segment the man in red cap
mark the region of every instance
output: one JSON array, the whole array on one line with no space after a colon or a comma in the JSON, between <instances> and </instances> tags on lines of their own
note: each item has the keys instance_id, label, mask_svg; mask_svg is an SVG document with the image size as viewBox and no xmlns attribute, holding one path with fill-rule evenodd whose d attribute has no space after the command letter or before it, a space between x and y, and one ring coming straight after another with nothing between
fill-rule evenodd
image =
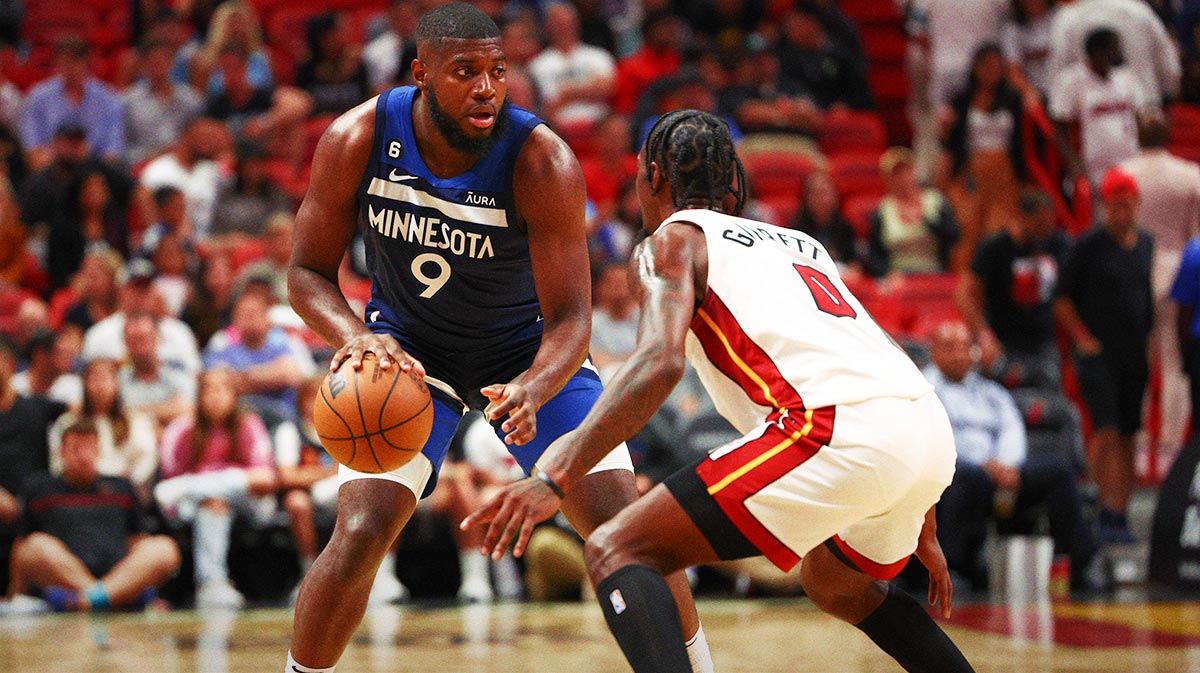
<instances>
[{"instance_id":1,"label":"man in red cap","mask_svg":"<svg viewBox=\"0 0 1200 673\"><path fill-rule=\"evenodd\" d=\"M1055 314L1074 344L1076 370L1080 389L1093 424L1093 435L1087 451L1092 477L1098 484L1100 501L1100 542L1132 543L1125 514L1134 483L1134 437L1141 424L1142 401L1149 374L1147 357L1148 339L1153 323L1153 305L1151 285L1152 237L1136 228L1135 212L1140 198L1136 180L1121 168L1111 168L1104 174L1100 184L1103 224L1081 236L1067 259L1056 291Z\"/></svg>"}]
</instances>

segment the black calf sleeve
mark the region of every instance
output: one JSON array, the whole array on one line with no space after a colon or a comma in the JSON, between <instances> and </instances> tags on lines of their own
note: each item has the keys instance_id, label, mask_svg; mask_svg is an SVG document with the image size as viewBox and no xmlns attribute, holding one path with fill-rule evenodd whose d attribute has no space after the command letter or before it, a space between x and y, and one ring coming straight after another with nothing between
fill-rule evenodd
<instances>
[{"instance_id":1,"label":"black calf sleeve","mask_svg":"<svg viewBox=\"0 0 1200 673\"><path fill-rule=\"evenodd\" d=\"M692 669L686 652L681 623L673 597L662 575L645 565L630 565L620 569L599 583L596 592L609 627L635 673L691 673Z\"/></svg>"},{"instance_id":2,"label":"black calf sleeve","mask_svg":"<svg viewBox=\"0 0 1200 673\"><path fill-rule=\"evenodd\" d=\"M974 673L974 670L957 647L915 600L905 592L889 584L888 593L883 602L876 610L857 625L875 644L892 657L909 673Z\"/></svg>"}]
</instances>

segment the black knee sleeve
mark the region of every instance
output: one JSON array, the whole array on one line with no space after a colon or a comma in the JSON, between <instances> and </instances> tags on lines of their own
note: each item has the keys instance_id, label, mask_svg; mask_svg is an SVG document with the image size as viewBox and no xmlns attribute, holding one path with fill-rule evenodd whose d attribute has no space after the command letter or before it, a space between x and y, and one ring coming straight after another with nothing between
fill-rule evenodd
<instances>
[{"instance_id":1,"label":"black knee sleeve","mask_svg":"<svg viewBox=\"0 0 1200 673\"><path fill-rule=\"evenodd\" d=\"M905 592L889 584L888 592L883 602L876 610L857 625L875 644L892 657L909 673L974 673L974 670L957 647L919 604Z\"/></svg>"},{"instance_id":2,"label":"black knee sleeve","mask_svg":"<svg viewBox=\"0 0 1200 673\"><path fill-rule=\"evenodd\" d=\"M596 592L609 627L635 673L691 673L692 669L686 652L679 614L672 594L662 575L645 565L630 565L620 569L599 583Z\"/></svg>"}]
</instances>

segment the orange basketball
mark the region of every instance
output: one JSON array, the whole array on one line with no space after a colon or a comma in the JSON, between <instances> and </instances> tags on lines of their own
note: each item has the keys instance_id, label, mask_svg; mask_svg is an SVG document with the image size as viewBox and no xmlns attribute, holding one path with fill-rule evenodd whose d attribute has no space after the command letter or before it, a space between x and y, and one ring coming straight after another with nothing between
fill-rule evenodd
<instances>
[{"instance_id":1,"label":"orange basketball","mask_svg":"<svg viewBox=\"0 0 1200 673\"><path fill-rule=\"evenodd\" d=\"M345 364L325 379L315 401L314 420L315 428L324 447L335 460L358 472L379 473L391 471L406 464L421 451L429 437L433 420L433 409L428 386L415 375L401 372L397 365L383 370L374 354L367 353L359 372Z\"/></svg>"}]
</instances>

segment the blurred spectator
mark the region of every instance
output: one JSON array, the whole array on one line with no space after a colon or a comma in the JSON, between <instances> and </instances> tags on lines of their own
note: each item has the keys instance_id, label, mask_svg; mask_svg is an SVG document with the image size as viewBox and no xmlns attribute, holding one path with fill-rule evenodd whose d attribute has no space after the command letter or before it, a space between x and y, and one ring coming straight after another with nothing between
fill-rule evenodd
<instances>
[{"instance_id":1,"label":"blurred spectator","mask_svg":"<svg viewBox=\"0 0 1200 673\"><path fill-rule=\"evenodd\" d=\"M227 46L236 46L246 54L243 76L255 87L270 89L274 84L269 57L264 47L254 7L244 0L226 0L213 12L204 44L191 44L177 53L172 72L173 79L180 83L189 83L209 96L219 95L225 88L225 72L217 67L221 50Z\"/></svg>"},{"instance_id":2,"label":"blurred spectator","mask_svg":"<svg viewBox=\"0 0 1200 673\"><path fill-rule=\"evenodd\" d=\"M608 101L614 90L616 69L612 55L602 49L581 42L578 14L574 7L566 2L556 2L547 6L545 13L545 27L549 45L528 64L529 71L541 91L549 118L556 122L573 121L597 122L609 112Z\"/></svg>"},{"instance_id":3,"label":"blurred spectator","mask_svg":"<svg viewBox=\"0 0 1200 673\"><path fill-rule=\"evenodd\" d=\"M416 56L414 35L419 13L413 3L406 0L392 0L387 16L387 28L368 43L363 51L362 59L367 71L369 85L375 92L401 84L410 75L410 65ZM510 65L513 55L509 54ZM506 53L509 45L505 43Z\"/></svg>"},{"instance_id":4,"label":"blurred spectator","mask_svg":"<svg viewBox=\"0 0 1200 673\"><path fill-rule=\"evenodd\" d=\"M50 146L58 129L68 123L76 125L84 130L93 155L107 161L118 162L123 160L125 144L122 104L117 93L91 74L88 60L90 51L87 43L78 37L66 37L56 45L55 76L35 86L30 92L22 112L21 131L23 143L28 153L31 165L38 169L48 164L52 157Z\"/></svg>"},{"instance_id":5,"label":"blurred spectator","mask_svg":"<svg viewBox=\"0 0 1200 673\"><path fill-rule=\"evenodd\" d=\"M34 254L27 247L28 231L20 219L20 205L12 181L0 171L0 283L6 283L38 292L44 292L49 284L49 280Z\"/></svg>"},{"instance_id":6,"label":"blurred spectator","mask_svg":"<svg viewBox=\"0 0 1200 673\"><path fill-rule=\"evenodd\" d=\"M95 246L86 252L73 285L79 299L64 312L63 324L85 332L97 323L112 315L118 308L118 290L116 277L122 266L121 256L115 252L101 246Z\"/></svg>"},{"instance_id":7,"label":"blurred spectator","mask_svg":"<svg viewBox=\"0 0 1200 673\"><path fill-rule=\"evenodd\" d=\"M164 366L192 376L200 369L200 360L194 336L186 324L177 319L166 315L165 304L152 283L155 273L152 262L142 259L135 259L128 264L124 272L124 278L118 293L118 311L91 327L85 334L82 356L86 362L99 357L124 361L127 354L123 335L126 316L138 313L148 313L157 320L159 338L158 348L159 360Z\"/></svg>"},{"instance_id":8,"label":"blurred spectator","mask_svg":"<svg viewBox=\"0 0 1200 673\"><path fill-rule=\"evenodd\" d=\"M1058 8L1056 0L1014 0L1011 21L1006 25L1003 34L1004 50L1011 61L1010 78L1025 93L1032 93L1039 104L1048 97L1053 81L1050 65L1050 55L1052 44L1052 27Z\"/></svg>"},{"instance_id":9,"label":"blurred spectator","mask_svg":"<svg viewBox=\"0 0 1200 673\"><path fill-rule=\"evenodd\" d=\"M619 263L602 266L596 275L590 349L592 360L606 381L627 358L637 343L638 301L629 288L626 265Z\"/></svg>"},{"instance_id":10,"label":"blurred spectator","mask_svg":"<svg viewBox=\"0 0 1200 673\"><path fill-rule=\"evenodd\" d=\"M1055 123L1058 144L1072 172L1084 174L1097 185L1107 169L1137 154L1137 121L1140 112L1157 104L1148 96L1134 71L1123 66L1124 58L1120 39L1115 31L1104 27L1087 34L1085 48L1087 60L1066 67L1057 75L1049 103L1049 112ZM1069 140L1076 125L1080 140L1082 160L1077 155Z\"/></svg>"},{"instance_id":11,"label":"blurred spectator","mask_svg":"<svg viewBox=\"0 0 1200 673\"><path fill-rule=\"evenodd\" d=\"M210 235L217 192L222 180L220 168L217 163L230 149L231 141L228 130L217 120L199 117L188 122L178 140L170 151L149 162L140 175L140 184L152 193L163 187L174 187L184 194L187 214L191 219L197 239L204 240Z\"/></svg>"},{"instance_id":12,"label":"blurred spectator","mask_svg":"<svg viewBox=\"0 0 1200 673\"><path fill-rule=\"evenodd\" d=\"M530 12L525 12L506 22L501 29L501 42L510 69L516 66L527 68L541 50L541 43L540 28L536 19Z\"/></svg>"},{"instance_id":13,"label":"blurred spectator","mask_svg":"<svg viewBox=\"0 0 1200 673\"><path fill-rule=\"evenodd\" d=\"M209 256L202 261L197 271L190 302L184 309L183 317L187 324L193 328L197 342L207 344L214 334L229 324L232 313L235 277L232 262L228 253L217 253Z\"/></svg>"},{"instance_id":14,"label":"blurred spectator","mask_svg":"<svg viewBox=\"0 0 1200 673\"><path fill-rule=\"evenodd\" d=\"M918 29L919 43L925 48L931 74L930 99L934 109L948 103L969 74L972 56L985 41L997 39L1011 10L1011 0L913 0L912 9L922 27Z\"/></svg>"},{"instance_id":15,"label":"blurred spectator","mask_svg":"<svg viewBox=\"0 0 1200 673\"><path fill-rule=\"evenodd\" d=\"M19 360L22 364L28 364L25 357L34 338L46 331L50 330L48 307L44 302L33 296L28 296L18 304L15 325L10 335L13 339L16 346Z\"/></svg>"},{"instance_id":16,"label":"blurred spectator","mask_svg":"<svg viewBox=\"0 0 1200 673\"><path fill-rule=\"evenodd\" d=\"M325 375L306 378L299 388L297 397L296 422L281 423L273 435L274 457L283 505L289 517L289 525L299 558L302 576L308 571L320 550L314 518L319 515L326 519L335 519L338 486L337 464L322 447L313 420L314 404Z\"/></svg>"},{"instance_id":17,"label":"blurred spectator","mask_svg":"<svg viewBox=\"0 0 1200 673\"><path fill-rule=\"evenodd\" d=\"M291 87L273 87L256 84L246 76L248 53L244 47L236 44L228 44L221 48L218 58L218 67L224 78L224 85L219 93L210 92L205 104L204 114L223 122L235 136L266 142L272 134L301 123L306 119L311 109L311 101L306 93Z\"/></svg>"},{"instance_id":18,"label":"blurred spectator","mask_svg":"<svg viewBox=\"0 0 1200 673\"><path fill-rule=\"evenodd\" d=\"M51 222L47 245L46 266L56 287L66 285L68 279L79 270L84 254L89 247L97 245L105 246L125 257L129 251L128 213L115 198L107 173L94 167L86 167L77 172L66 193L66 202L57 219Z\"/></svg>"},{"instance_id":19,"label":"blurred spectator","mask_svg":"<svg viewBox=\"0 0 1200 673\"><path fill-rule=\"evenodd\" d=\"M306 24L308 59L298 67L295 84L309 93L312 98L313 114L340 114L359 104L371 96L367 72L361 57L360 48L349 41L344 14L331 12L310 18Z\"/></svg>"},{"instance_id":20,"label":"blurred spectator","mask_svg":"<svg viewBox=\"0 0 1200 673\"><path fill-rule=\"evenodd\" d=\"M1155 323L1151 349L1151 361L1157 364L1162 376L1159 410L1159 446L1168 455L1173 455L1183 444L1186 438L1188 413L1187 390L1182 359L1178 350L1176 305L1170 298L1171 287L1180 266L1188 241L1198 233L1197 226L1200 221L1200 165L1172 155L1167 149L1170 138L1170 127L1163 116L1155 114L1144 117L1139 126L1140 154L1119 165L1139 184L1140 200L1136 216L1137 226L1152 235L1154 244L1152 277Z\"/></svg>"},{"instance_id":21,"label":"blurred spectator","mask_svg":"<svg viewBox=\"0 0 1200 673\"><path fill-rule=\"evenodd\" d=\"M678 16L668 11L660 10L648 14L642 21L643 45L637 52L620 60L617 64L615 89L613 106L616 111L627 115L634 112L639 98L652 83L675 73L682 63L681 44L683 40L685 26Z\"/></svg>"},{"instance_id":22,"label":"blurred spectator","mask_svg":"<svg viewBox=\"0 0 1200 673\"><path fill-rule=\"evenodd\" d=\"M952 121L947 134L946 147L952 157L952 174L955 184L951 192L962 233L961 249L969 255L982 236L999 230L1016 217L1018 182L1027 178L1023 139L1024 111L1020 94L1008 79L1003 53L997 43L985 43L975 52L966 86L954 98L952 104Z\"/></svg>"},{"instance_id":23,"label":"blurred spectator","mask_svg":"<svg viewBox=\"0 0 1200 673\"><path fill-rule=\"evenodd\" d=\"M1054 19L1050 63L1050 75L1056 81L1077 66L1092 60L1091 52L1085 47L1085 39L1099 29L1115 31L1134 79L1141 85L1147 106L1158 107L1178 93L1181 74L1179 52L1169 36L1163 24L1144 0L1077 0L1061 8Z\"/></svg>"},{"instance_id":24,"label":"blurred spectator","mask_svg":"<svg viewBox=\"0 0 1200 673\"><path fill-rule=\"evenodd\" d=\"M272 449L267 430L258 416L241 408L234 377L227 369L210 369L200 374L195 417L181 417L166 428L161 442L160 463L162 480L154 489L155 499L168 520L192 524L197 608L239 608L245 599L229 580L228 555L234 510L261 521L265 499L251 498L275 493L277 483L272 464Z\"/></svg>"},{"instance_id":25,"label":"blurred spectator","mask_svg":"<svg viewBox=\"0 0 1200 673\"><path fill-rule=\"evenodd\" d=\"M153 316L143 313L130 314L124 324L124 340L126 351L126 360L119 373L119 385L121 403L126 408L146 414L155 420L159 430L191 410L195 394L195 383L192 376L164 365L159 354L159 335Z\"/></svg>"},{"instance_id":26,"label":"blurred spectator","mask_svg":"<svg viewBox=\"0 0 1200 673\"><path fill-rule=\"evenodd\" d=\"M49 453L46 434L52 422L66 410L65 404L53 401L20 396L10 383L16 370L17 352L11 341L0 335L0 574L4 574L8 568L9 552L16 535L15 525L20 515L20 503L18 498L22 497L25 477L34 472L48 469Z\"/></svg>"},{"instance_id":27,"label":"blurred spectator","mask_svg":"<svg viewBox=\"0 0 1200 673\"><path fill-rule=\"evenodd\" d=\"M729 85L718 94L720 112L733 118L744 133L767 132L791 132L812 134L818 130L823 120L823 114L813 101L809 90L781 70L779 57L763 37L756 34L748 38L731 76Z\"/></svg>"},{"instance_id":28,"label":"blurred spectator","mask_svg":"<svg viewBox=\"0 0 1200 673\"><path fill-rule=\"evenodd\" d=\"M26 162L25 153L20 141L17 127L10 127L0 122L0 171L13 183L14 187L23 184L29 169ZM4 105L1 101L0 108Z\"/></svg>"},{"instance_id":29,"label":"blurred spectator","mask_svg":"<svg viewBox=\"0 0 1200 673\"><path fill-rule=\"evenodd\" d=\"M636 176L637 172L636 154L630 150L631 142L629 120L624 115L613 113L600 122L593 133L595 151L581 157L580 161L587 187L587 195L603 217L611 216L615 209L621 188L626 181Z\"/></svg>"},{"instance_id":30,"label":"blurred spectator","mask_svg":"<svg viewBox=\"0 0 1200 673\"><path fill-rule=\"evenodd\" d=\"M0 71L0 125L12 131L19 131L24 102L24 94L15 84L7 80L4 73Z\"/></svg>"},{"instance_id":31,"label":"blurred spectator","mask_svg":"<svg viewBox=\"0 0 1200 673\"><path fill-rule=\"evenodd\" d=\"M593 208L590 210L587 222L589 255L593 265L612 263L623 264L627 261L641 229L642 215L636 191L636 178L629 178L623 184L615 204L615 211L607 218Z\"/></svg>"},{"instance_id":32,"label":"blurred spectator","mask_svg":"<svg viewBox=\"0 0 1200 673\"><path fill-rule=\"evenodd\" d=\"M64 433L67 428L80 421L90 422L95 426L99 439L99 454L96 467L101 475L126 478L132 482L141 502L148 505L151 482L157 472L158 460L155 425L153 419L139 411L127 409L122 401L119 386L120 363L110 360L98 359L87 364L82 375L83 398L80 409L69 411L58 418L49 430L49 464L51 473L61 474L63 470L62 446Z\"/></svg>"},{"instance_id":33,"label":"blurred spectator","mask_svg":"<svg viewBox=\"0 0 1200 673\"><path fill-rule=\"evenodd\" d=\"M78 210L78 198L73 199L72 189L81 186L81 174L102 171L114 207L120 212L127 212L131 206L139 205L135 185L127 171L113 165L89 159L89 150L85 130L75 122L67 121L56 129L49 151L49 163L27 178L21 188L21 220L34 231L49 230L65 221L72 209ZM53 279L58 284L65 283L66 276Z\"/></svg>"},{"instance_id":34,"label":"blurred spectator","mask_svg":"<svg viewBox=\"0 0 1200 673\"><path fill-rule=\"evenodd\" d=\"M59 340L53 332L43 331L36 335L29 344L27 353L29 361L29 367L13 376L11 384L18 394L27 397L43 398L63 403L70 408L78 408L83 399L83 387L81 377L71 372L72 358L68 343L64 340Z\"/></svg>"},{"instance_id":35,"label":"blurred spectator","mask_svg":"<svg viewBox=\"0 0 1200 673\"><path fill-rule=\"evenodd\" d=\"M233 179L226 182L217 192L210 236L216 244L236 244L260 237L265 233L268 219L273 213L293 210L290 200L272 181L267 171L266 152L259 144L242 141L237 144L236 154L237 162Z\"/></svg>"},{"instance_id":36,"label":"blurred spectator","mask_svg":"<svg viewBox=\"0 0 1200 673\"><path fill-rule=\"evenodd\" d=\"M1055 287L1070 247L1067 236L1057 227L1053 202L1047 194L1038 190L1028 190L1021 195L1019 204L1020 216L1009 221L1005 229L984 239L977 248L969 270L963 273L957 293L958 305L980 347L980 365L985 374L999 374L1016 365L1050 388L1058 389L1061 369L1052 304Z\"/></svg>"},{"instance_id":37,"label":"blurred spectator","mask_svg":"<svg viewBox=\"0 0 1200 673\"><path fill-rule=\"evenodd\" d=\"M1099 488L1101 542L1123 543L1132 542L1125 514L1134 484L1134 438L1141 425L1142 402L1149 375L1147 356L1149 334L1153 325L1152 262L1152 237L1137 229L1135 217L1139 199L1139 185L1120 168L1109 169L1100 186L1103 224L1080 237L1063 267L1056 293L1055 314L1075 346L1076 372L1082 397L1090 415L1093 431L1087 452L1092 476Z\"/></svg>"},{"instance_id":38,"label":"blurred spectator","mask_svg":"<svg viewBox=\"0 0 1200 673\"><path fill-rule=\"evenodd\" d=\"M296 357L296 352L284 331L271 325L268 314L272 302L261 292L243 292L234 303L232 325L225 333L225 338L211 341L205 353L205 367L210 368L219 366L228 368L244 403L272 427L282 421L296 421L295 413L297 387L315 370L310 356L306 361Z\"/></svg>"},{"instance_id":39,"label":"blurred spectator","mask_svg":"<svg viewBox=\"0 0 1200 673\"><path fill-rule=\"evenodd\" d=\"M10 589L14 596L39 587L55 611L83 611L100 612L123 607L144 607L153 598L153 589L169 578L180 565L180 552L175 542L166 535L147 536L142 533L140 512L131 482L123 477L103 475L98 471L100 444L97 427L88 421L79 421L65 428L62 445L62 475L40 472L27 477L24 536L14 548Z\"/></svg>"},{"instance_id":40,"label":"blurred spectator","mask_svg":"<svg viewBox=\"0 0 1200 673\"><path fill-rule=\"evenodd\" d=\"M734 49L741 45L750 34L758 29L760 24L766 19L766 3L762 0L699 0L682 4L684 14L694 31L706 37L720 49Z\"/></svg>"},{"instance_id":41,"label":"blurred spectator","mask_svg":"<svg viewBox=\"0 0 1200 673\"><path fill-rule=\"evenodd\" d=\"M989 519L998 518L1019 523L1030 517L1034 508L1046 503L1056 553L1070 555L1075 584L1081 585L1097 548L1090 525L1084 518L1082 501L1071 462L1058 453L1028 454L1024 421L1011 395L1003 387L972 370L971 333L963 323L945 323L935 333L932 346L932 362L923 370L950 417L958 454L953 481L943 494L937 508L938 535L950 569L963 575L979 589L985 585L987 574L981 560Z\"/></svg>"},{"instance_id":42,"label":"blurred spectator","mask_svg":"<svg viewBox=\"0 0 1200 673\"><path fill-rule=\"evenodd\" d=\"M194 229L188 211L185 193L178 187L168 185L155 188L152 195L156 216L152 223L143 233L139 251L139 256L150 257L157 248L161 240L168 235L177 236L188 250L192 248Z\"/></svg>"},{"instance_id":43,"label":"blurred spectator","mask_svg":"<svg viewBox=\"0 0 1200 673\"><path fill-rule=\"evenodd\" d=\"M819 241L834 260L845 267L857 268L859 261L855 230L845 219L841 212L837 187L829 172L817 170L809 174L805 181L801 208L792 224L792 228L803 232Z\"/></svg>"},{"instance_id":44,"label":"blurred spectator","mask_svg":"<svg viewBox=\"0 0 1200 673\"><path fill-rule=\"evenodd\" d=\"M719 97L713 93L718 89L701 68L685 65L674 74L652 83L642 95L632 122L633 127L640 130L634 147L639 148L643 144L655 122L665 113L680 109L696 109L716 115L729 126L731 136L735 143L740 143L744 136L734 116L740 111L737 106L757 96L756 90L719 89ZM729 105L731 109L719 108L719 102L721 106ZM747 110L754 104L747 104Z\"/></svg>"},{"instance_id":45,"label":"blurred spectator","mask_svg":"<svg viewBox=\"0 0 1200 673\"><path fill-rule=\"evenodd\" d=\"M177 318L181 316L184 308L190 300L192 286L189 272L191 264L185 243L178 234L170 233L161 237L152 253L151 260L157 272L152 282L157 292L163 301L165 314Z\"/></svg>"},{"instance_id":46,"label":"blurred spectator","mask_svg":"<svg viewBox=\"0 0 1200 673\"><path fill-rule=\"evenodd\" d=\"M905 148L895 147L885 152L880 160L880 168L886 181L887 191L879 206L871 215L869 230L867 272L874 277L882 277L894 273L939 273L947 271L951 249L959 236L957 220L949 203L943 195L934 188L923 189L915 178L913 153Z\"/></svg>"},{"instance_id":47,"label":"blurred spectator","mask_svg":"<svg viewBox=\"0 0 1200 673\"><path fill-rule=\"evenodd\" d=\"M606 17L611 8L606 6L612 4L602 0L572 0L572 5L576 8L579 17L581 40L585 43L602 49L611 54L616 54L616 36Z\"/></svg>"},{"instance_id":48,"label":"blurred spectator","mask_svg":"<svg viewBox=\"0 0 1200 673\"><path fill-rule=\"evenodd\" d=\"M201 111L203 100L199 93L187 85L174 82L169 78L174 48L165 40L160 38L147 41L140 48L142 78L126 91L123 97L128 161L135 163L151 159L172 145L183 132L187 122Z\"/></svg>"},{"instance_id":49,"label":"blurred spectator","mask_svg":"<svg viewBox=\"0 0 1200 673\"><path fill-rule=\"evenodd\" d=\"M268 217L266 224L266 230L261 239L264 254L262 258L243 267L240 271L235 282L235 288L240 294L253 280L263 280L270 286L273 304L277 305L288 306L287 289L287 268L291 257L294 223L293 217L289 213L279 212Z\"/></svg>"},{"instance_id":50,"label":"blurred spectator","mask_svg":"<svg viewBox=\"0 0 1200 673\"><path fill-rule=\"evenodd\" d=\"M779 48L781 70L802 84L819 107L826 109L837 105L858 109L871 109L874 105L866 78L868 65L866 56L861 50L851 51L833 42L827 34L822 20L824 12L815 6L800 2L784 15L782 22L782 42Z\"/></svg>"},{"instance_id":51,"label":"blurred spectator","mask_svg":"<svg viewBox=\"0 0 1200 673\"><path fill-rule=\"evenodd\" d=\"M543 115L543 106L540 94L528 71L524 67L514 65L510 62L506 74L507 93L506 100L539 116Z\"/></svg>"}]
</instances>

